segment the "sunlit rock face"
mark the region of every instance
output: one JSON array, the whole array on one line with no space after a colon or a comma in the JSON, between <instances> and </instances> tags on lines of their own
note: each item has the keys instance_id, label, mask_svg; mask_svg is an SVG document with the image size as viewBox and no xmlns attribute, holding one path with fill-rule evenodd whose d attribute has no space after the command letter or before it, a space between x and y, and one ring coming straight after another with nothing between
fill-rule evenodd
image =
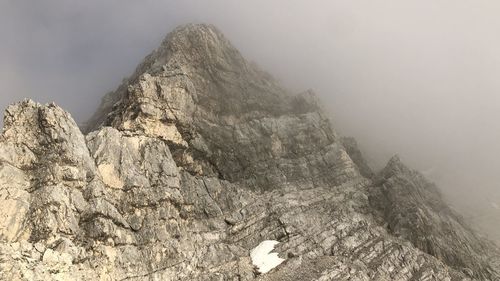
<instances>
[{"instance_id":1,"label":"sunlit rock face","mask_svg":"<svg viewBox=\"0 0 500 281\"><path fill-rule=\"evenodd\" d=\"M490 243L474 234L442 200L436 187L395 158L377 175L371 171L353 139L340 138L335 131L312 91L295 94L288 93L271 76L245 60L217 29L209 25L187 25L176 28L118 89L104 98L101 107L81 132L69 114L55 105L43 105L27 100L9 107L5 114L5 127L0 139L0 275L3 280L474 280L499 280L498 250ZM262 241L274 241L270 260L257 258L267 256L254 249L272 250Z\"/></svg>"}]
</instances>

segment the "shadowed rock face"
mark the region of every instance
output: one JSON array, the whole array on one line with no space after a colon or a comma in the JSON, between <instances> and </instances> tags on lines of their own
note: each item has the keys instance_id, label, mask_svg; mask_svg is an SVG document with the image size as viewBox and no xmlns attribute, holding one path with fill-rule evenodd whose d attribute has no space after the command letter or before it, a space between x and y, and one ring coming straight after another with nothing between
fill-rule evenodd
<instances>
[{"instance_id":1,"label":"shadowed rock face","mask_svg":"<svg viewBox=\"0 0 500 281\"><path fill-rule=\"evenodd\" d=\"M396 155L389 162L385 168L378 174L374 180L375 187L370 194L370 201L376 210L380 211L380 215L386 223L391 234L409 241L418 248L442 260L446 263L456 268L462 268L467 272L481 279L494 280L498 279L498 274L495 270L495 265L491 263L497 253L488 250L495 247L491 242L482 239L477 235L464 223L463 219L445 204L437 187L424 178L422 174L407 168Z\"/></svg>"},{"instance_id":2,"label":"shadowed rock face","mask_svg":"<svg viewBox=\"0 0 500 281\"><path fill-rule=\"evenodd\" d=\"M472 280L499 280L498 250L487 241L475 235L443 201L435 187L395 158L377 176L370 170L353 139L339 138L311 90L294 96L281 88L272 77L246 61L219 31L208 25L186 25L173 30L157 50L147 57L132 76L114 92L107 95L97 113L87 124L83 135L69 115L57 106L24 101L8 108L5 115L5 126L0 142L0 274L4 280ZM259 274L253 267L249 252L266 239L278 241L275 252L286 260L268 273Z\"/></svg>"}]
</instances>

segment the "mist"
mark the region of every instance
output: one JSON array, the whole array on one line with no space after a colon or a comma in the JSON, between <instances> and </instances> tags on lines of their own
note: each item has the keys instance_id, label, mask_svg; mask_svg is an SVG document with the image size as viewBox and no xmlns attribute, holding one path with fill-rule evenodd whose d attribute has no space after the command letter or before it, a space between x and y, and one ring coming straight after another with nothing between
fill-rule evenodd
<instances>
[{"instance_id":1,"label":"mist","mask_svg":"<svg viewBox=\"0 0 500 281\"><path fill-rule=\"evenodd\" d=\"M446 200L491 238L500 241L500 226L497 222L500 217L500 124L500 5L498 1L445 0L423 1L374 0L316 1L264 0L244 1L177 1L133 0L85 1L51 0L40 1L4 0L0 2L0 108L27 97L43 103L53 101L70 112L78 122L83 122L95 111L103 94L116 88L124 77L131 74L138 63L159 44L166 34L178 25L191 22L203 22L215 24L246 57L271 73L294 93L311 88L318 94L331 114L335 127L341 134L356 137L366 157L375 169L381 168L392 155L397 153L410 166L421 171L442 189Z\"/></svg>"}]
</instances>

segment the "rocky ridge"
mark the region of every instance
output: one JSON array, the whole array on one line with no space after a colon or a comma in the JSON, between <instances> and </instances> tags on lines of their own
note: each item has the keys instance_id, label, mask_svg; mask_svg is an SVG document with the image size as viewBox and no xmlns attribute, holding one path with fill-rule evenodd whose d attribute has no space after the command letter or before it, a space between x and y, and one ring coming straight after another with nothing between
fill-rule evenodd
<instances>
[{"instance_id":1,"label":"rocky ridge","mask_svg":"<svg viewBox=\"0 0 500 281\"><path fill-rule=\"evenodd\" d=\"M187 25L175 29L117 90L104 97L101 107L81 132L69 114L54 104L42 105L29 100L12 105L6 110L3 133L0 137L0 275L3 280L500 280L499 252L493 244L477 235L443 201L437 188L419 173L408 168L395 156L379 174L371 171L353 139L340 137L335 131L312 91L291 95L270 76L246 60L217 29L209 25ZM252 265L249 252L264 240L280 241L275 251L286 260L268 273L259 274Z\"/></svg>"}]
</instances>

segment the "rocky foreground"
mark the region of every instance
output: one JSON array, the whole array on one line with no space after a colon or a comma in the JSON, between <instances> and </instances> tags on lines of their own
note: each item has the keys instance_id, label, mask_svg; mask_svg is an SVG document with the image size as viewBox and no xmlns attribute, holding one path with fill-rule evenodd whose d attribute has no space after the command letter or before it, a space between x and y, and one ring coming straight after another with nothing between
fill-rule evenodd
<instances>
[{"instance_id":1,"label":"rocky foreground","mask_svg":"<svg viewBox=\"0 0 500 281\"><path fill-rule=\"evenodd\" d=\"M104 98L101 107L82 132L69 114L54 104L43 105L27 100L10 106L5 112L4 129L0 142L0 279L5 280L460 280L500 280L500 256L497 247L475 234L443 201L437 188L419 173L408 168L395 156L379 174L370 170L353 139L340 137L334 130L311 90L294 96L284 90L272 77L246 61L219 31L208 25L188 25L176 28L118 89ZM249 255L260 243L267 240L279 242L274 250L283 261L265 273L260 273Z\"/></svg>"}]
</instances>

